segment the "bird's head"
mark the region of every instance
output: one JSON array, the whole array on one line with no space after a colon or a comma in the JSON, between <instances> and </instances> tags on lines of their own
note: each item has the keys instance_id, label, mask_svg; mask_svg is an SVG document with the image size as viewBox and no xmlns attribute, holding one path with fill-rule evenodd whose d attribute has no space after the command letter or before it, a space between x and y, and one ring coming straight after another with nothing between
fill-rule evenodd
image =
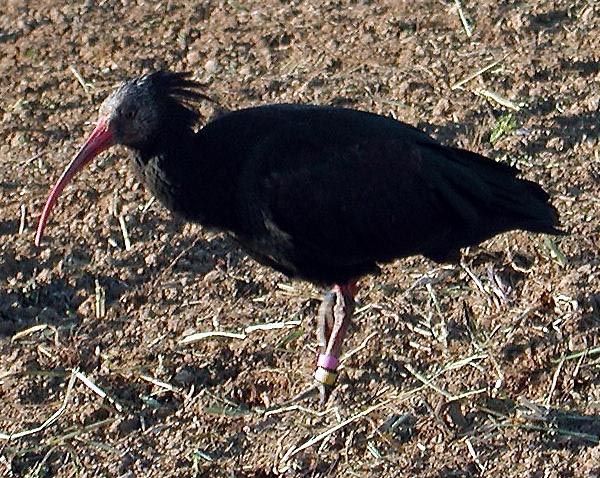
<instances>
[{"instance_id":1,"label":"bird's head","mask_svg":"<svg viewBox=\"0 0 600 478\"><path fill-rule=\"evenodd\" d=\"M197 90L201 85L189 79L189 73L175 73L160 71L129 80L116 89L101 105L96 126L80 150L66 168L50 192L39 221L35 239L35 244L39 245L46 224L53 206L63 189L75 175L79 171L95 157L110 146L118 144L134 148L141 148L150 146L153 140L162 133L165 128L190 128L201 116L190 106L201 99L212 100Z\"/></svg>"}]
</instances>

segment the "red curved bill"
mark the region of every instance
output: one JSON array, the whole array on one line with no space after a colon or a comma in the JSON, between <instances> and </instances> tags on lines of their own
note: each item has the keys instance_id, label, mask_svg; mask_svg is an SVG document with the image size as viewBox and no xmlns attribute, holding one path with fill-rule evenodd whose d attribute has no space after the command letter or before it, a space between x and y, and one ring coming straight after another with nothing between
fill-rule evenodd
<instances>
[{"instance_id":1,"label":"red curved bill","mask_svg":"<svg viewBox=\"0 0 600 478\"><path fill-rule=\"evenodd\" d=\"M47 222L53 207L57 199L65 187L78 172L95 157L113 144L113 136L109 129L105 120L100 120L93 132L74 158L66 168L52 189L48 197L42 212L38 225L35 238L35 245L39 246Z\"/></svg>"}]
</instances>

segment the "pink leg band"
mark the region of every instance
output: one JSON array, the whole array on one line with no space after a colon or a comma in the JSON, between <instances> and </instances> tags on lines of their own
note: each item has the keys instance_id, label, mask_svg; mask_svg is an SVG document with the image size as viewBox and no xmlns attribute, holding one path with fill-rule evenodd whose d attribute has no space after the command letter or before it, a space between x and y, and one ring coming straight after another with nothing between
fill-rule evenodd
<instances>
[{"instance_id":1,"label":"pink leg band","mask_svg":"<svg viewBox=\"0 0 600 478\"><path fill-rule=\"evenodd\" d=\"M318 358L317 366L330 370L337 370L339 363L338 358L332 355L326 354L320 354Z\"/></svg>"}]
</instances>

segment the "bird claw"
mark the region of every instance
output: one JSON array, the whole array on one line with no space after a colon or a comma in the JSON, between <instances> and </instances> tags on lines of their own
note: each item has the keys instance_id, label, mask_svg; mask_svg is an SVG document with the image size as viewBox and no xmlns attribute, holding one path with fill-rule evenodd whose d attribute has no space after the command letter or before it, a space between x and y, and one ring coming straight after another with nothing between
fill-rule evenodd
<instances>
[{"instance_id":1,"label":"bird claw","mask_svg":"<svg viewBox=\"0 0 600 478\"><path fill-rule=\"evenodd\" d=\"M302 401L315 395L319 392L319 388L317 384L313 384L308 388L299 393L289 400L288 403L294 403Z\"/></svg>"},{"instance_id":2,"label":"bird claw","mask_svg":"<svg viewBox=\"0 0 600 478\"><path fill-rule=\"evenodd\" d=\"M319 383L319 384L316 385L319 391L319 404L320 406L324 406L327 402L333 391L334 387L329 385Z\"/></svg>"},{"instance_id":3,"label":"bird claw","mask_svg":"<svg viewBox=\"0 0 600 478\"><path fill-rule=\"evenodd\" d=\"M341 344L344 337L354 308L353 285L343 288L336 286L336 288L325 295L319 309L317 329L317 336L321 356L329 359L329 363L319 363L314 375L315 381L313 385L296 395L286 403L290 404L299 402L318 394L320 406L324 406L330 397L335 386L337 375L338 358L340 354ZM333 358L335 363L330 362Z\"/></svg>"},{"instance_id":4,"label":"bird claw","mask_svg":"<svg viewBox=\"0 0 600 478\"><path fill-rule=\"evenodd\" d=\"M332 393L334 387L332 386L317 382L316 382L308 388L304 390L289 400L288 404L296 403L312 397L318 394L319 396L319 405L324 406L327 402Z\"/></svg>"}]
</instances>

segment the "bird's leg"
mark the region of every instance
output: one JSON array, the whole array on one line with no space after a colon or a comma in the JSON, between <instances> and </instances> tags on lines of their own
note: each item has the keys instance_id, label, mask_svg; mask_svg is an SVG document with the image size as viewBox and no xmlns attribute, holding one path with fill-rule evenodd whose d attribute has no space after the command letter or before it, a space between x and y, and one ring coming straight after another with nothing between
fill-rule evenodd
<instances>
[{"instance_id":1,"label":"bird's leg","mask_svg":"<svg viewBox=\"0 0 600 478\"><path fill-rule=\"evenodd\" d=\"M321 405L325 403L334 387L337 376L336 372L341 351L342 342L347 331L352 315L354 307L354 297L357 291L356 283L352 282L344 286L337 285L325 295L319 309L317 328L317 338L320 352L315 373L315 384L297 395L286 403L294 403L305 399L319 392Z\"/></svg>"},{"instance_id":2,"label":"bird's leg","mask_svg":"<svg viewBox=\"0 0 600 478\"><path fill-rule=\"evenodd\" d=\"M336 304L337 294L332 290L325 294L319 308L317 328L317 339L320 353L324 353L326 349L328 342L334 323L334 314L333 312Z\"/></svg>"},{"instance_id":3,"label":"bird's leg","mask_svg":"<svg viewBox=\"0 0 600 478\"><path fill-rule=\"evenodd\" d=\"M352 317L354 308L354 297L357 291L357 285L353 282L345 285L335 285L332 291L325 296L319 311L317 335L319 344L320 352L314 377L319 391L321 404L325 403L333 390L337 376L337 369L341 352L342 344Z\"/></svg>"}]
</instances>

